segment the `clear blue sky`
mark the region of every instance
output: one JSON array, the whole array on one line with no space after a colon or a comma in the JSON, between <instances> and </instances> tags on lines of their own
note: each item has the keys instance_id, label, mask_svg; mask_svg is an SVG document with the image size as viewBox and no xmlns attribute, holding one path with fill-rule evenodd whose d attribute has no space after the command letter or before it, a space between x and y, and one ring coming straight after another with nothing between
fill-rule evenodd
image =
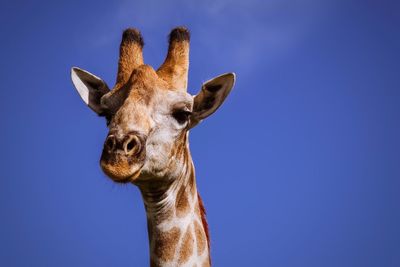
<instances>
[{"instance_id":1,"label":"clear blue sky","mask_svg":"<svg viewBox=\"0 0 400 267\"><path fill-rule=\"evenodd\" d=\"M238 75L236 87L218 112L191 132L191 144L200 192L206 205L211 232L212 259L216 266L331 267L399 267L400 263L400 8L399 1L296 1L292 0L240 1L23 1L5 0L0 4L1 68L0 202L0 266L146 266L148 262L148 244L144 207L137 187L116 185L102 174L98 162L106 132L105 122L84 106L69 78L70 66L80 66L102 77L111 85L115 80L119 42L123 28L134 26L141 30L145 39L145 61L156 68L166 55L168 31L178 25L186 25L192 32L189 84L191 93L196 93L202 82L221 73L233 71Z\"/></svg>"}]
</instances>

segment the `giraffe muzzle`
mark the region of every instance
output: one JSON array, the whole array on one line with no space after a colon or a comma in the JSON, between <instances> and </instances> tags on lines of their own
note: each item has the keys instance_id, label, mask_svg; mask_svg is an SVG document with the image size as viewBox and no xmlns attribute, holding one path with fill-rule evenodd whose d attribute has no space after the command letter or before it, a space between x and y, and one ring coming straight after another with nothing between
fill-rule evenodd
<instances>
[{"instance_id":1,"label":"giraffe muzzle","mask_svg":"<svg viewBox=\"0 0 400 267\"><path fill-rule=\"evenodd\" d=\"M124 135L119 135L111 133L107 136L104 146L100 162L102 168L106 175L118 182L127 182L131 181L139 175L145 159L145 151L146 137L135 132L131 132Z\"/></svg>"}]
</instances>

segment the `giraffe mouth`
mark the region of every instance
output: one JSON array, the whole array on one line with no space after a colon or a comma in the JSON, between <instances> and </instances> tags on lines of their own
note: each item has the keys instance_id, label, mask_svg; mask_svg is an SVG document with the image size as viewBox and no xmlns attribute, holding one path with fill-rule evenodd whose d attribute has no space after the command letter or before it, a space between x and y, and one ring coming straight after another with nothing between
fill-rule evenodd
<instances>
[{"instance_id":1,"label":"giraffe mouth","mask_svg":"<svg viewBox=\"0 0 400 267\"><path fill-rule=\"evenodd\" d=\"M135 181L140 175L145 161L137 161L129 157L111 156L103 153L100 162L101 167L104 173L110 178L114 181L120 183L126 183Z\"/></svg>"},{"instance_id":2,"label":"giraffe mouth","mask_svg":"<svg viewBox=\"0 0 400 267\"><path fill-rule=\"evenodd\" d=\"M137 171L131 176L125 181L127 182L133 182L139 177L141 173L141 169L140 169Z\"/></svg>"},{"instance_id":3,"label":"giraffe mouth","mask_svg":"<svg viewBox=\"0 0 400 267\"><path fill-rule=\"evenodd\" d=\"M105 174L115 182L122 183L126 183L133 182L140 176L142 169L141 167L136 170L132 172L130 171L126 171L117 167L118 168L107 166L101 164L101 166Z\"/></svg>"}]
</instances>

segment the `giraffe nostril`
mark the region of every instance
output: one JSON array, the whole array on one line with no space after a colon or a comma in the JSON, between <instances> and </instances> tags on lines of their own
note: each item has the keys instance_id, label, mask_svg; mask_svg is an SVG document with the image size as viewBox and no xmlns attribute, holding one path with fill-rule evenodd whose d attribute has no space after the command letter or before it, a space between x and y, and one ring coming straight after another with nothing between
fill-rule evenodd
<instances>
[{"instance_id":1,"label":"giraffe nostril","mask_svg":"<svg viewBox=\"0 0 400 267\"><path fill-rule=\"evenodd\" d=\"M114 136L108 136L106 140L105 145L104 145L106 149L110 152L114 150L116 145L116 141Z\"/></svg>"},{"instance_id":2,"label":"giraffe nostril","mask_svg":"<svg viewBox=\"0 0 400 267\"><path fill-rule=\"evenodd\" d=\"M124 150L127 155L132 155L136 153L140 150L140 141L138 137L134 135L130 135L130 136L127 140L124 145Z\"/></svg>"},{"instance_id":3,"label":"giraffe nostril","mask_svg":"<svg viewBox=\"0 0 400 267\"><path fill-rule=\"evenodd\" d=\"M132 141L128 142L127 146L127 150L130 151L136 146L136 144L135 140L130 140Z\"/></svg>"}]
</instances>

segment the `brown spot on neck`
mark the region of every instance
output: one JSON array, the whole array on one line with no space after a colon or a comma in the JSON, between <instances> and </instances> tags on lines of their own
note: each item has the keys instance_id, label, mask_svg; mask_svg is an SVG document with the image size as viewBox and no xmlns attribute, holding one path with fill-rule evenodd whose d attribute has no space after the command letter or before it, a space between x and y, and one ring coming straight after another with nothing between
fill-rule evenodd
<instances>
[{"instance_id":1,"label":"brown spot on neck","mask_svg":"<svg viewBox=\"0 0 400 267\"><path fill-rule=\"evenodd\" d=\"M206 242L205 238L204 237L204 231L202 225L201 227L197 221L195 221L194 226L194 230L197 242L197 254L200 255L201 255L205 248Z\"/></svg>"},{"instance_id":2,"label":"brown spot on neck","mask_svg":"<svg viewBox=\"0 0 400 267\"><path fill-rule=\"evenodd\" d=\"M188 228L184 237L183 236L183 240L179 254L178 263L181 264L185 263L190 257L193 253L194 238L191 232L191 227L188 227Z\"/></svg>"},{"instance_id":3,"label":"brown spot on neck","mask_svg":"<svg viewBox=\"0 0 400 267\"><path fill-rule=\"evenodd\" d=\"M192 212L191 209L190 201L195 201L196 188L194 172L193 166L191 160L190 153L187 148L186 145L182 145L183 150L182 151L182 155L183 159L186 164L185 172L183 175L184 179L183 183L177 193L176 198L175 204L176 212L176 216L180 218L185 216L190 212ZM185 136L185 142L186 140L186 134Z\"/></svg>"},{"instance_id":4,"label":"brown spot on neck","mask_svg":"<svg viewBox=\"0 0 400 267\"><path fill-rule=\"evenodd\" d=\"M176 216L180 218L185 216L190 210L190 206L188 198L188 193L183 186L179 191L177 195L177 198L175 204L176 212Z\"/></svg>"},{"instance_id":5,"label":"brown spot on neck","mask_svg":"<svg viewBox=\"0 0 400 267\"><path fill-rule=\"evenodd\" d=\"M155 229L154 230L155 237L154 240L154 253L158 258L159 259L165 262L171 261L173 260L177 244L181 233L178 227L173 227L172 229L166 232L159 231Z\"/></svg>"}]
</instances>

